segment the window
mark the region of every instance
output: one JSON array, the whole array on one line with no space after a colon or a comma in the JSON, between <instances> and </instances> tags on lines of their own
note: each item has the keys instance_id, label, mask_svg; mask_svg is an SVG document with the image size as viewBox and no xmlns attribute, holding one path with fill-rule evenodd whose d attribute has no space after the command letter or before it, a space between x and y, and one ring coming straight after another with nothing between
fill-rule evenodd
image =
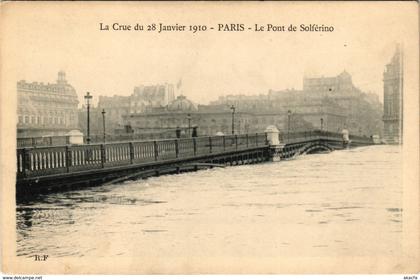
<instances>
[{"instance_id":1,"label":"window","mask_svg":"<svg viewBox=\"0 0 420 280\"><path fill-rule=\"evenodd\" d=\"M29 123L29 116L25 116L24 121L24 123Z\"/></svg>"},{"instance_id":2,"label":"window","mask_svg":"<svg viewBox=\"0 0 420 280\"><path fill-rule=\"evenodd\" d=\"M23 117L22 116L18 116L18 123L21 124L22 124L23 120Z\"/></svg>"}]
</instances>

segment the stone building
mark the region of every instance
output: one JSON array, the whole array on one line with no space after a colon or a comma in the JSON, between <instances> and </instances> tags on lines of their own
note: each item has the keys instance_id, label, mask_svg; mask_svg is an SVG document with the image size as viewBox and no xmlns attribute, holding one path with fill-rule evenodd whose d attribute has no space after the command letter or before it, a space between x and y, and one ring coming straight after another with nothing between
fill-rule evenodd
<instances>
[{"instance_id":1,"label":"stone building","mask_svg":"<svg viewBox=\"0 0 420 280\"><path fill-rule=\"evenodd\" d=\"M352 77L348 72L344 70L343 72L338 75L334 77L314 77L310 78L306 76L303 81L303 91L311 91L320 92L324 91L335 92L340 92L351 91L355 89L355 88L352 82Z\"/></svg>"},{"instance_id":2,"label":"stone building","mask_svg":"<svg viewBox=\"0 0 420 280\"><path fill-rule=\"evenodd\" d=\"M77 112L78 100L75 89L67 82L65 73L60 70L56 83L51 84L47 84L35 82L29 83L23 80L17 82L18 117L17 132L17 137L34 137L58 135L64 135L69 131L78 128L78 116Z\"/></svg>"},{"instance_id":3,"label":"stone building","mask_svg":"<svg viewBox=\"0 0 420 280\"><path fill-rule=\"evenodd\" d=\"M402 144L403 128L403 53L398 46L390 63L386 65L386 68L383 74L384 92L384 113L383 117L384 127L383 139L385 143L392 144Z\"/></svg>"},{"instance_id":4,"label":"stone building","mask_svg":"<svg viewBox=\"0 0 420 280\"><path fill-rule=\"evenodd\" d=\"M157 107L166 106L174 100L174 86L171 84L164 83L166 84L147 86L142 85L135 87L133 93L130 97L130 113L138 113L145 112L146 108L153 107Z\"/></svg>"},{"instance_id":5,"label":"stone building","mask_svg":"<svg viewBox=\"0 0 420 280\"><path fill-rule=\"evenodd\" d=\"M127 115L123 117L125 121L125 127L129 126L134 134L154 134L159 133L173 137L175 137L175 130L180 129L183 136L191 135L193 127L197 127L198 136L207 135L215 135L216 133L231 134L232 128L232 112L228 107L199 105L198 106L184 96L180 95L166 107L159 107L151 108L146 112ZM236 133L240 133L253 132L250 127L252 116L250 113L236 112L234 116L234 128Z\"/></svg>"},{"instance_id":6,"label":"stone building","mask_svg":"<svg viewBox=\"0 0 420 280\"><path fill-rule=\"evenodd\" d=\"M345 71L335 77L304 78L304 90L289 90L275 91L271 90L266 94L250 96L238 95L231 95L223 96L208 105L197 105L192 102L182 95L167 104L157 102L146 105L130 96L130 107L123 112L129 112L121 116L121 124L113 130L115 134L124 134L130 133L137 136L158 135L162 137L175 137L175 131L180 128L184 136L191 134L191 127L197 127L198 135L232 134L232 120L235 133L253 133L262 132L270 125L274 125L283 133L312 130L317 129L334 132L340 132L345 128L353 134L368 136L381 133L381 105L376 95L363 92L354 86L350 75ZM232 104L235 108L235 112L232 116Z\"/></svg>"},{"instance_id":7,"label":"stone building","mask_svg":"<svg viewBox=\"0 0 420 280\"><path fill-rule=\"evenodd\" d=\"M123 116L126 127L130 127L130 131L134 134L141 135L154 134L159 133L168 137L175 137L175 133L176 129L180 129L185 137L191 135L192 127L197 127L198 136L213 135L222 133L226 135L232 134L232 121L234 134L242 134L264 132L268 125L274 124L286 131L287 129L284 124L289 121L289 131L306 130L312 128L310 124L302 119L301 116L292 114L289 120L287 113L270 111L257 113L248 110L235 108L234 115L231 108L225 104L207 105L196 105L182 95L178 97L166 107L161 107L142 113L134 114L130 114ZM120 130L117 134L122 132L124 130Z\"/></svg>"},{"instance_id":8,"label":"stone building","mask_svg":"<svg viewBox=\"0 0 420 280\"><path fill-rule=\"evenodd\" d=\"M303 80L303 90L288 89L279 91L269 90L268 94L262 94L253 96L233 95L223 96L210 104L232 104L241 110L254 113L256 116L261 115L260 119L264 120L264 115L270 114L283 116L283 121L279 121L277 125L280 130L285 130L285 118L290 110L294 118L301 119L288 129L300 130L310 128L322 129L334 132L340 132L343 128L347 128L352 134L357 134L369 136L375 134L380 134L382 130L380 118L382 114L381 105L377 95L370 93L364 93L353 85L352 78L350 74L344 71L336 77L315 77L310 78L306 77ZM262 121L262 126L270 122Z\"/></svg>"},{"instance_id":9,"label":"stone building","mask_svg":"<svg viewBox=\"0 0 420 280\"><path fill-rule=\"evenodd\" d=\"M106 119L107 125L110 129L112 131L123 125L123 115L143 113L151 108L162 107L166 106L174 100L174 85L166 83L164 84L146 86L142 85L134 88L132 95L128 96L123 96L115 95L111 97L105 96L99 96L99 100L97 108L98 112L105 108L106 114ZM80 127L85 126L81 122Z\"/></svg>"},{"instance_id":10,"label":"stone building","mask_svg":"<svg viewBox=\"0 0 420 280\"><path fill-rule=\"evenodd\" d=\"M353 134L356 134L368 136L382 133L381 117L382 113L382 107L378 95L371 93L366 93L357 88L353 83L351 75L348 72L344 71L335 77L304 78L303 89L309 96L316 98L322 98L338 105L337 109L339 109L346 117L345 127Z\"/></svg>"},{"instance_id":11,"label":"stone building","mask_svg":"<svg viewBox=\"0 0 420 280\"><path fill-rule=\"evenodd\" d=\"M347 119L338 105L331 100L320 97L311 96L307 96L306 92L294 90L274 91L270 90L268 94L245 98L239 95L237 99L233 96L222 97L212 104L232 104L241 111L250 113L254 116L252 121L254 129L262 132L269 125L275 125L281 132L292 131L300 131L314 129L322 129L337 132L341 130Z\"/></svg>"}]
</instances>

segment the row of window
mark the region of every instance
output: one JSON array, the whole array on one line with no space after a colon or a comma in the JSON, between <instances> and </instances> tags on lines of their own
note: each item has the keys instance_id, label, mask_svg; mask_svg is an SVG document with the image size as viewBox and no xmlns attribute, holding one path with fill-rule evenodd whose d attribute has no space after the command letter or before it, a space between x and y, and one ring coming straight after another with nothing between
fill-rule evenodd
<instances>
[{"instance_id":1,"label":"row of window","mask_svg":"<svg viewBox=\"0 0 420 280\"><path fill-rule=\"evenodd\" d=\"M64 91L64 88L62 87L55 87L39 85L27 84L25 85L20 85L19 89L28 89L35 90L48 91L59 92Z\"/></svg>"},{"instance_id":2,"label":"row of window","mask_svg":"<svg viewBox=\"0 0 420 280\"><path fill-rule=\"evenodd\" d=\"M18 118L18 123L21 124L51 124L64 125L66 124L66 120L64 118L60 117L53 117L33 116L23 116L19 115ZM69 120L70 122L71 123L75 121L74 116L70 116Z\"/></svg>"},{"instance_id":3,"label":"row of window","mask_svg":"<svg viewBox=\"0 0 420 280\"><path fill-rule=\"evenodd\" d=\"M42 110L38 110L37 114L41 115L58 116L64 117L64 115L68 114L69 116L74 118L75 113L72 111L66 111L68 112L60 111L54 111ZM24 110L27 109L23 107L19 107L18 109L18 113L22 114L23 113L30 113L28 112L24 112L29 110Z\"/></svg>"}]
</instances>

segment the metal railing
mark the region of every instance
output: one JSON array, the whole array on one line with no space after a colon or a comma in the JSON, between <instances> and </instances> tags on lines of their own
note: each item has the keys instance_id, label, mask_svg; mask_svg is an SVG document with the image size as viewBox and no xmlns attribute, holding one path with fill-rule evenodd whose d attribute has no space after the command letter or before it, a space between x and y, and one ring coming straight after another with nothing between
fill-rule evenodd
<instances>
[{"instance_id":1,"label":"metal railing","mask_svg":"<svg viewBox=\"0 0 420 280\"><path fill-rule=\"evenodd\" d=\"M323 130L315 130L311 131L292 132L288 134L280 134L280 140L282 143L289 144L301 142L318 139L328 140L335 141L343 141L343 133L332 132ZM353 135L349 135L349 141L362 144L372 144L374 139L367 137Z\"/></svg>"},{"instance_id":2,"label":"metal railing","mask_svg":"<svg viewBox=\"0 0 420 280\"><path fill-rule=\"evenodd\" d=\"M280 141L283 143L294 143L298 141L304 141L317 138L321 136L330 139L342 140L342 134L340 133L321 130L313 130L311 131L300 131L287 133L283 131L280 135ZM46 137L17 138L17 147L33 147L54 146L65 145L69 144L69 136L50 136ZM146 141L155 140L159 141L167 139L164 133L154 133L156 134L135 135L137 134L129 135L106 135L106 142L109 143L121 142L138 141ZM373 141L371 138L362 136L350 135L350 140L366 143ZM93 144L102 144L104 139L103 135L91 135L89 141ZM178 139L181 141L191 139L183 135L183 137ZM86 136L84 136L84 141L86 144Z\"/></svg>"},{"instance_id":3,"label":"metal railing","mask_svg":"<svg viewBox=\"0 0 420 280\"><path fill-rule=\"evenodd\" d=\"M158 162L168 160L183 159L209 155L219 153L242 150L258 147L267 147L268 145L266 133L257 133L255 134L212 136L142 141L118 142L110 143L75 145L60 145L44 147L26 147L17 149L17 178L33 177L74 172L84 170L90 170L144 163ZM280 142L287 144L292 144L316 140L337 141L343 142L343 134L325 131L316 130L312 131L296 132L280 135ZM350 135L350 141L361 144L374 144L371 138Z\"/></svg>"},{"instance_id":4,"label":"metal railing","mask_svg":"<svg viewBox=\"0 0 420 280\"><path fill-rule=\"evenodd\" d=\"M255 134L218 136L174 139L170 139L150 141L139 141L99 144L72 145L40 147L17 148L17 178L44 176L46 175L70 173L75 171L99 169L118 166L128 166L134 164L156 162L202 156L229 151L234 151L258 147L264 147L268 146L266 133L259 133Z\"/></svg>"}]
</instances>

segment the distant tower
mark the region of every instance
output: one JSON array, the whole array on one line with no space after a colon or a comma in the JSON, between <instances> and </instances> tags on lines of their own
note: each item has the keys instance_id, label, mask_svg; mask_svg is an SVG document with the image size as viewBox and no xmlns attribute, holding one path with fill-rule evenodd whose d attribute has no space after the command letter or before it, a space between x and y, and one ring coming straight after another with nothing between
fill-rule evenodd
<instances>
[{"instance_id":1,"label":"distant tower","mask_svg":"<svg viewBox=\"0 0 420 280\"><path fill-rule=\"evenodd\" d=\"M57 84L65 84L67 83L66 79L66 75L64 71L59 71L58 73Z\"/></svg>"},{"instance_id":2,"label":"distant tower","mask_svg":"<svg viewBox=\"0 0 420 280\"><path fill-rule=\"evenodd\" d=\"M403 128L403 52L400 46L397 44L396 50L389 64L387 64L383 75L384 89L384 114L383 118L384 126L384 141L388 144L402 144Z\"/></svg>"}]
</instances>

